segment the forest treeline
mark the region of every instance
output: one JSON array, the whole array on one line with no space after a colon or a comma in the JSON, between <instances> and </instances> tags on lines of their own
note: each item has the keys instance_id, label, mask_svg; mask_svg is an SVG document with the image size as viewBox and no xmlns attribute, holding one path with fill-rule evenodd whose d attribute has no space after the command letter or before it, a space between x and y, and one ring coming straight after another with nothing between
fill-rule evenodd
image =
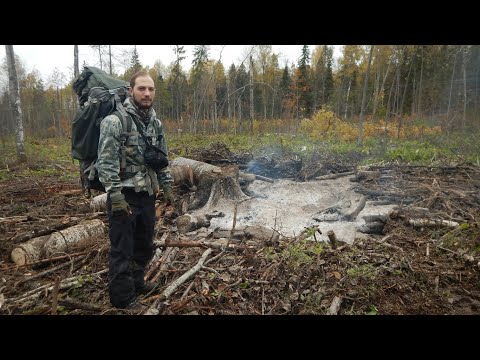
<instances>
[{"instance_id":1,"label":"forest treeline","mask_svg":"<svg viewBox=\"0 0 480 360\"><path fill-rule=\"evenodd\" d=\"M242 61L226 65L210 56L209 45L196 45L193 51L193 60L186 72L184 46L174 46L175 61L164 66L159 59L151 68L140 62L136 46L122 58L124 69L112 65L111 47L107 45L95 45L99 61L88 65L100 67L118 77L127 80L136 70L146 69L155 81L157 91L154 105L158 115L172 131L196 133L243 133L254 132L258 124L264 124L263 129L273 129L277 132L295 132L303 119L309 119L321 110L333 113L338 120L350 122L364 119L374 122L395 123L399 127L411 121L426 127L438 126L445 133L457 130L467 130L479 125L480 45L345 45L339 58L334 60L332 46L318 45L312 49L305 45L295 63L283 67L279 65L279 55L272 51L272 45L255 45ZM73 78L65 80L66 75L59 72L53 73L47 86L38 71L26 72L21 59L15 56L25 135L45 136L68 136L74 114L78 107L77 97L72 88ZM0 90L0 127L2 135L14 134L15 122L9 102L8 81L4 81ZM0 74L8 80L7 66L4 61ZM267 124L276 124L274 129ZM72 47L72 65L74 60Z\"/></svg>"}]
</instances>

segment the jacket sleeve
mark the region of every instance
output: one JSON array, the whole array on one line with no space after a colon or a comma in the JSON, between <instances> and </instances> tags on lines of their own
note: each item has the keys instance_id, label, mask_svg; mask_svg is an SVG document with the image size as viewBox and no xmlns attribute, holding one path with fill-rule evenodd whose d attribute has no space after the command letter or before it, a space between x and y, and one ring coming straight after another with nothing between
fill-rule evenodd
<instances>
[{"instance_id":1,"label":"jacket sleeve","mask_svg":"<svg viewBox=\"0 0 480 360\"><path fill-rule=\"evenodd\" d=\"M98 157L96 165L101 183L103 184L107 192L121 191L122 188L121 181L119 174L120 170L120 137L122 130L122 126L119 118L114 115L109 115L102 120L100 126L100 134L98 148Z\"/></svg>"},{"instance_id":2,"label":"jacket sleeve","mask_svg":"<svg viewBox=\"0 0 480 360\"><path fill-rule=\"evenodd\" d=\"M162 189L171 188L173 184L173 179L171 175L170 168L169 166L164 168L157 171L157 175L158 181ZM163 126L157 118L157 123L159 127L158 134L159 146L168 156L168 150ZM167 157L170 163L169 157Z\"/></svg>"}]
</instances>

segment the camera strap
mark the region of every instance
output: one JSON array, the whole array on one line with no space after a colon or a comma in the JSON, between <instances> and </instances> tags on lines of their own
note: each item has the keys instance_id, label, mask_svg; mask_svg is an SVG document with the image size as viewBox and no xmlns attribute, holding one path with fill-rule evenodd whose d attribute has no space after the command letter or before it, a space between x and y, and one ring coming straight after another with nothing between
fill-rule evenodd
<instances>
[{"instance_id":1,"label":"camera strap","mask_svg":"<svg viewBox=\"0 0 480 360\"><path fill-rule=\"evenodd\" d=\"M139 124L137 119L129 114L129 115L135 123L138 131L144 140L147 146L151 148L157 152L163 154L166 158L167 156L167 155L163 150L152 144L151 139L146 136L143 131L142 128L141 124Z\"/></svg>"}]
</instances>

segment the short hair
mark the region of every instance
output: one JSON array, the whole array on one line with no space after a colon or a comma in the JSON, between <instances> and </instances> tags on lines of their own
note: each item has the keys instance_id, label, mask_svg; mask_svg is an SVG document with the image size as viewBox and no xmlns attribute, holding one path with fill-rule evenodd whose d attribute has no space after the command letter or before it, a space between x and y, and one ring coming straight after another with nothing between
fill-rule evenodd
<instances>
[{"instance_id":1,"label":"short hair","mask_svg":"<svg viewBox=\"0 0 480 360\"><path fill-rule=\"evenodd\" d=\"M151 78L151 77L146 71L142 70L133 74L130 80L130 87L133 89L137 78L139 77L143 77L147 76Z\"/></svg>"}]
</instances>

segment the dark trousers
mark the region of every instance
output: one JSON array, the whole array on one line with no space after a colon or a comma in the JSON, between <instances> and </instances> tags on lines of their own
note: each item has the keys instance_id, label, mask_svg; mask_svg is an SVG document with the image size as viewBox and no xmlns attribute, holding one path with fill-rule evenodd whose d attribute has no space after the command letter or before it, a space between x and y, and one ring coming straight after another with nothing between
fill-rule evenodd
<instances>
[{"instance_id":1,"label":"dark trousers","mask_svg":"<svg viewBox=\"0 0 480 360\"><path fill-rule=\"evenodd\" d=\"M147 192L137 193L129 189L123 189L122 192L133 214L112 216L110 195L107 198L107 208L109 223L109 235L111 246L109 257L109 293L111 303L118 308L123 308L136 299L135 291L144 286L144 278L145 268L153 255L153 240L155 220L155 196L149 196Z\"/></svg>"}]
</instances>

